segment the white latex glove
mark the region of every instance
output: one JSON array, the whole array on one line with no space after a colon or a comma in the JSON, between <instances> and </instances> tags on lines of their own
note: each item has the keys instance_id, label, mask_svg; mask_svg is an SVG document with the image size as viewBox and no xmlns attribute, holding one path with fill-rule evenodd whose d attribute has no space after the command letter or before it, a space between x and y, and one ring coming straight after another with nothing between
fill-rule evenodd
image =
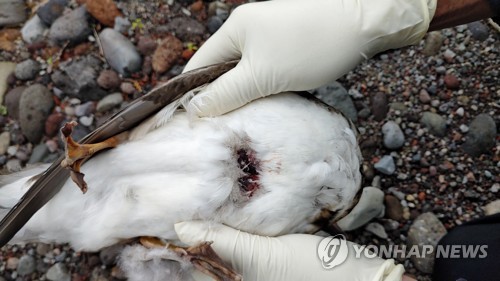
<instances>
[{"instance_id":1,"label":"white latex glove","mask_svg":"<svg viewBox=\"0 0 500 281\"><path fill-rule=\"evenodd\" d=\"M354 243L347 242L348 254L342 247L337 257L347 256L345 262L330 269L323 268L317 253L318 246L323 237L311 235L299 234L287 235L275 238L259 236L236 230L223 225L216 225L198 221L177 223L175 229L181 241L189 245L197 244L202 241L213 241L212 247L217 254L224 260L231 263L234 269L242 275L245 281L269 280L276 281L314 280L319 281L330 281L334 280L351 281L401 281L404 270L401 265L395 265L393 260L385 260L378 258L367 258L363 255L359 258L355 258ZM196 280L213 280L208 276L198 272L192 276Z\"/></svg>"},{"instance_id":2,"label":"white latex glove","mask_svg":"<svg viewBox=\"0 0 500 281\"><path fill-rule=\"evenodd\" d=\"M416 43L424 36L435 11L436 0L277 0L246 4L238 7L219 30L209 38L188 63L184 71L190 70L208 65L236 59L241 59L237 67L217 79L202 93L191 100L190 109L199 116L213 116L226 113L258 98L289 90L294 91L313 89L335 80L355 67L358 63L384 50L397 48Z\"/></svg>"}]
</instances>

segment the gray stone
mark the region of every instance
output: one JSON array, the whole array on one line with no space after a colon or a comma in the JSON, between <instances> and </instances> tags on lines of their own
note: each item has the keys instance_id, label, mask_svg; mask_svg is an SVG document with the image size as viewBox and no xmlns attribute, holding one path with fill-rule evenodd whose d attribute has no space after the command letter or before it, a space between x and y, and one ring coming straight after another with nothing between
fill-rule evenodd
<instances>
[{"instance_id":1,"label":"gray stone","mask_svg":"<svg viewBox=\"0 0 500 281\"><path fill-rule=\"evenodd\" d=\"M123 97L121 93L115 93L108 95L98 102L96 110L98 111L96 112L105 112L115 107L120 105L123 101Z\"/></svg>"},{"instance_id":2,"label":"gray stone","mask_svg":"<svg viewBox=\"0 0 500 281\"><path fill-rule=\"evenodd\" d=\"M40 64L37 62L31 59L26 59L28 60L23 61L16 65L15 72L14 72L17 79L22 80L30 80L35 78L37 73L40 71Z\"/></svg>"},{"instance_id":3,"label":"gray stone","mask_svg":"<svg viewBox=\"0 0 500 281\"><path fill-rule=\"evenodd\" d=\"M444 118L437 114L432 112L424 112L420 121L423 125L429 129L430 133L431 133L437 136L442 137L445 135L446 131L446 121Z\"/></svg>"},{"instance_id":4,"label":"gray stone","mask_svg":"<svg viewBox=\"0 0 500 281\"><path fill-rule=\"evenodd\" d=\"M477 21L475 22L470 23L467 25L470 32L472 33L472 37L476 39L476 40L483 41L489 38L489 30L488 26L487 26L480 21Z\"/></svg>"},{"instance_id":5,"label":"gray stone","mask_svg":"<svg viewBox=\"0 0 500 281\"><path fill-rule=\"evenodd\" d=\"M141 57L132 43L123 35L115 30L110 28L106 28L99 35L104 53L104 55L112 68L123 75L128 75L139 70L142 65L142 61Z\"/></svg>"},{"instance_id":6,"label":"gray stone","mask_svg":"<svg viewBox=\"0 0 500 281\"><path fill-rule=\"evenodd\" d=\"M121 33L127 33L131 25L130 21L126 18L118 16L115 18L115 22L113 28L113 29Z\"/></svg>"},{"instance_id":7,"label":"gray stone","mask_svg":"<svg viewBox=\"0 0 500 281\"><path fill-rule=\"evenodd\" d=\"M178 17L171 20L165 25L158 28L159 33L164 31L171 32L177 37L183 41L193 41L194 37L203 37L205 33L205 26L198 21L194 19L187 17Z\"/></svg>"},{"instance_id":8,"label":"gray stone","mask_svg":"<svg viewBox=\"0 0 500 281\"><path fill-rule=\"evenodd\" d=\"M20 126L23 133L29 141L35 144L39 142L43 135L45 130L45 121L52 109L54 105L51 92L44 86L40 84L34 84L26 89L21 96L19 107L19 116Z\"/></svg>"},{"instance_id":9,"label":"gray stone","mask_svg":"<svg viewBox=\"0 0 500 281\"><path fill-rule=\"evenodd\" d=\"M36 268L36 264L35 260L32 256L28 255L23 255L20 259L17 267L17 271L20 276L25 276L30 274L34 272Z\"/></svg>"},{"instance_id":10,"label":"gray stone","mask_svg":"<svg viewBox=\"0 0 500 281\"><path fill-rule=\"evenodd\" d=\"M0 155L2 155L6 153L8 148L10 144L10 133L8 132L2 132L0 135Z\"/></svg>"},{"instance_id":11,"label":"gray stone","mask_svg":"<svg viewBox=\"0 0 500 281\"><path fill-rule=\"evenodd\" d=\"M397 123L393 121L388 121L382 126L383 140L384 146L390 149L396 149L400 148L404 145L405 139L403 132Z\"/></svg>"},{"instance_id":12,"label":"gray stone","mask_svg":"<svg viewBox=\"0 0 500 281\"><path fill-rule=\"evenodd\" d=\"M17 172L21 170L22 168L21 161L18 159L14 159L16 158L8 160L6 164L5 165L8 171L11 173Z\"/></svg>"},{"instance_id":13,"label":"gray stone","mask_svg":"<svg viewBox=\"0 0 500 281\"><path fill-rule=\"evenodd\" d=\"M0 104L3 104L3 98L8 87L7 79L11 73L15 70L16 64L11 62L6 62L0 61Z\"/></svg>"},{"instance_id":14,"label":"gray stone","mask_svg":"<svg viewBox=\"0 0 500 281\"><path fill-rule=\"evenodd\" d=\"M464 151L468 154L472 156L479 156L483 153L488 153L492 149L496 142L497 129L495 122L493 118L487 114L483 113L478 115L474 119L470 124L468 133L466 137L466 140L462 147Z\"/></svg>"},{"instance_id":15,"label":"gray stone","mask_svg":"<svg viewBox=\"0 0 500 281\"><path fill-rule=\"evenodd\" d=\"M373 187L365 187L363 189L361 197L358 203L349 214L338 222L338 226L345 231L350 231L358 228L364 225L373 219L373 218L383 216L384 210L385 208L383 203L384 197L384 193L380 189Z\"/></svg>"},{"instance_id":16,"label":"gray stone","mask_svg":"<svg viewBox=\"0 0 500 281\"><path fill-rule=\"evenodd\" d=\"M61 263L56 263L47 270L46 277L47 279L53 281L70 281L71 277L65 265Z\"/></svg>"},{"instance_id":17,"label":"gray stone","mask_svg":"<svg viewBox=\"0 0 500 281\"><path fill-rule=\"evenodd\" d=\"M208 31L212 34L216 32L222 25L223 24L223 20L219 17L217 16L213 16L208 19L207 24Z\"/></svg>"},{"instance_id":18,"label":"gray stone","mask_svg":"<svg viewBox=\"0 0 500 281\"><path fill-rule=\"evenodd\" d=\"M387 175L391 175L395 172L396 168L393 157L389 155L386 155L382 157L374 166L375 169L380 172Z\"/></svg>"},{"instance_id":19,"label":"gray stone","mask_svg":"<svg viewBox=\"0 0 500 281\"><path fill-rule=\"evenodd\" d=\"M24 41L30 44L43 40L46 31L47 32L48 31L48 27L42 22L38 16L39 15L34 15L33 17L26 22L21 30L21 35Z\"/></svg>"},{"instance_id":20,"label":"gray stone","mask_svg":"<svg viewBox=\"0 0 500 281\"><path fill-rule=\"evenodd\" d=\"M379 92L374 95L373 96L371 100L371 111L373 114L375 120L378 121L382 121L386 116L389 110L389 108L388 99L386 94L382 92Z\"/></svg>"},{"instance_id":21,"label":"gray stone","mask_svg":"<svg viewBox=\"0 0 500 281\"><path fill-rule=\"evenodd\" d=\"M365 230L379 237L379 238L386 239L388 238L388 235L382 225L378 223L373 222L366 225Z\"/></svg>"},{"instance_id":22,"label":"gray stone","mask_svg":"<svg viewBox=\"0 0 500 281\"><path fill-rule=\"evenodd\" d=\"M34 147L31 155L28 161L28 164L32 164L36 163L43 162L43 159L49 155L49 150L47 146L45 144L41 143Z\"/></svg>"},{"instance_id":23,"label":"gray stone","mask_svg":"<svg viewBox=\"0 0 500 281\"><path fill-rule=\"evenodd\" d=\"M95 110L95 106L93 102L85 102L87 103L80 104L75 107L75 115L79 117L88 115L94 112Z\"/></svg>"},{"instance_id":24,"label":"gray stone","mask_svg":"<svg viewBox=\"0 0 500 281\"><path fill-rule=\"evenodd\" d=\"M45 256L49 251L50 249L50 245L45 243L37 243L36 252L37 254L41 256Z\"/></svg>"},{"instance_id":25,"label":"gray stone","mask_svg":"<svg viewBox=\"0 0 500 281\"><path fill-rule=\"evenodd\" d=\"M0 27L7 26L11 26L18 25L26 21L27 17L27 11L26 6L23 0L0 0Z\"/></svg>"},{"instance_id":26,"label":"gray stone","mask_svg":"<svg viewBox=\"0 0 500 281\"><path fill-rule=\"evenodd\" d=\"M107 92L101 89L97 84L96 79L99 72L101 64L100 60L90 54L89 56L63 63L60 66L60 70L56 71L51 77L52 80L56 85L60 89L65 93L81 100L81 101L98 100L107 95Z\"/></svg>"},{"instance_id":27,"label":"gray stone","mask_svg":"<svg viewBox=\"0 0 500 281\"><path fill-rule=\"evenodd\" d=\"M59 18L63 13L66 6L68 2L68 0L50 0L43 5L37 9L37 14L41 21L45 23L45 24L49 26L53 24L57 18Z\"/></svg>"},{"instance_id":28,"label":"gray stone","mask_svg":"<svg viewBox=\"0 0 500 281\"><path fill-rule=\"evenodd\" d=\"M16 120L20 119L19 118L19 103L22 93L26 88L25 86L21 86L13 89L9 91L5 97L5 105L7 109L8 116Z\"/></svg>"},{"instance_id":29,"label":"gray stone","mask_svg":"<svg viewBox=\"0 0 500 281\"><path fill-rule=\"evenodd\" d=\"M447 232L444 226L434 214L427 212L429 213L424 213L417 217L411 226L408 232L408 247L419 246L419 252L422 253L424 245L429 246L429 245L435 248L438 242ZM412 255L411 259L417 269L424 273L432 273L434 262L434 254L428 254L420 258L418 255Z\"/></svg>"},{"instance_id":30,"label":"gray stone","mask_svg":"<svg viewBox=\"0 0 500 281\"><path fill-rule=\"evenodd\" d=\"M83 40L87 38L91 31L88 21L88 15L85 6L82 6L58 18L52 25L49 32L49 38L52 40L61 44L67 41L71 43L76 43Z\"/></svg>"},{"instance_id":31,"label":"gray stone","mask_svg":"<svg viewBox=\"0 0 500 281\"><path fill-rule=\"evenodd\" d=\"M324 102L340 111L349 118L353 121L357 122L357 111L352 100L347 91L339 82L334 82L330 84L319 88L315 90L315 95Z\"/></svg>"}]
</instances>

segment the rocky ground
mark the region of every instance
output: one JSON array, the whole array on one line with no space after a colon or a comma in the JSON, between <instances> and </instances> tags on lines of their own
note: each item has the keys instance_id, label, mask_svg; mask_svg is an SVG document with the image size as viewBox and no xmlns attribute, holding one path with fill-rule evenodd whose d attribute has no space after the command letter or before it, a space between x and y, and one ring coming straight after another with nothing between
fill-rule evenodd
<instances>
[{"instance_id":1,"label":"rocky ground","mask_svg":"<svg viewBox=\"0 0 500 281\"><path fill-rule=\"evenodd\" d=\"M361 133L361 144L365 160L363 167L365 178L364 194L355 216L341 222L352 240L369 245L410 245L425 241L436 242L448 230L467 221L499 211L500 168L499 141L497 127L500 121L499 34L486 21L430 33L419 45L378 55L330 85L316 90L315 94L339 108L357 124ZM241 0L211 1L176 0L132 1L94 0L0 1L0 7L8 16L0 18L0 164L3 173L14 172L29 164L53 161L62 151L57 129L67 120L77 120L81 125L76 128L74 136L78 139L87 134L112 114L159 83L179 74L186 62L196 50L226 19L234 7L246 1ZM123 279L123 275L115 265L116 247L97 253L76 252L64 245L28 244L4 247L0 253L0 280L103 280ZM429 280L433 258L423 259L399 259L409 272L421 280Z\"/></svg>"}]
</instances>

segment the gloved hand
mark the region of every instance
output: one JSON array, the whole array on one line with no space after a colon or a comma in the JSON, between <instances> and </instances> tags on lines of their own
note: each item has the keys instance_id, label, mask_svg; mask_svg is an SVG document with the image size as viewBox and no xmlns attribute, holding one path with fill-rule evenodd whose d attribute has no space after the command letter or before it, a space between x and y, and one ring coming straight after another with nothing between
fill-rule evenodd
<instances>
[{"instance_id":1,"label":"gloved hand","mask_svg":"<svg viewBox=\"0 0 500 281\"><path fill-rule=\"evenodd\" d=\"M186 71L208 65L241 58L240 62L235 68L219 78L205 89L202 93L192 99L188 108L199 116L211 116L223 114L239 107L257 98L289 90L295 91L313 89L335 80L353 68L364 59L368 58L381 51L417 43L425 35L436 6L436 0L313 0L276 0L242 5L233 12L226 22L197 52L183 70Z\"/></svg>"},{"instance_id":2,"label":"gloved hand","mask_svg":"<svg viewBox=\"0 0 500 281\"><path fill-rule=\"evenodd\" d=\"M190 245L196 244L202 241L213 241L212 247L217 254L224 260L231 263L234 269L242 275L245 281L269 280L278 281L310 280L325 281L339 280L374 281L400 281L404 270L400 264L396 266L392 260L384 260L377 257L373 258L367 258L363 255L359 258L355 258L354 243L343 241L348 244L337 253L336 258L346 258L345 262L330 269L324 269L317 253L318 246L324 237L301 234L286 235L274 238L254 235L233 229L224 225L214 224L198 221L179 223L175 225L176 232L181 241ZM192 276L196 280L213 280L208 276L198 272Z\"/></svg>"}]
</instances>

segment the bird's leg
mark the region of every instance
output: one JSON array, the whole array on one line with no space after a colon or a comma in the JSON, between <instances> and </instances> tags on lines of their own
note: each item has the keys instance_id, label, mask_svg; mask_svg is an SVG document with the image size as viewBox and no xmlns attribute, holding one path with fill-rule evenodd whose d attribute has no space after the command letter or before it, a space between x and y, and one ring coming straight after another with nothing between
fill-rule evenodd
<instances>
[{"instance_id":1,"label":"bird's leg","mask_svg":"<svg viewBox=\"0 0 500 281\"><path fill-rule=\"evenodd\" d=\"M84 174L80 172L80 168L85 159L104 149L116 147L121 142L129 135L125 132L107 139L105 141L94 144L80 144L74 141L71 136L73 129L77 124L77 122L73 121L65 124L61 129L62 138L65 143L65 159L61 162L61 166L71 170L71 178L85 194L87 190L87 185L83 178Z\"/></svg>"},{"instance_id":2,"label":"bird's leg","mask_svg":"<svg viewBox=\"0 0 500 281\"><path fill-rule=\"evenodd\" d=\"M218 281L241 281L242 277L223 262L220 258L210 246L211 242L204 242L194 246L188 247L182 247L167 243L166 243L155 237L140 237L140 243L147 248L166 248L174 252L184 259L192 263L195 268L208 275Z\"/></svg>"}]
</instances>

